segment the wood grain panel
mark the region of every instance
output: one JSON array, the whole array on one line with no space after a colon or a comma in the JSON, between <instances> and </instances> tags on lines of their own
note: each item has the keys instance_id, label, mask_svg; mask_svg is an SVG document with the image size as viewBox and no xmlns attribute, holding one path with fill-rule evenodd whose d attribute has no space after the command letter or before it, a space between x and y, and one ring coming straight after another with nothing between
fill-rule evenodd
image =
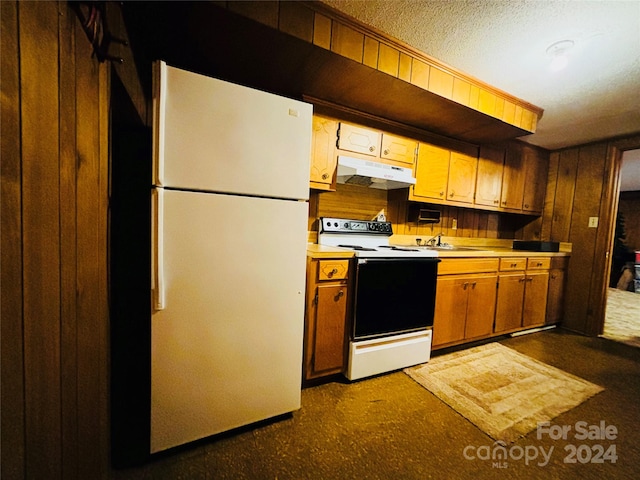
<instances>
[{"instance_id":1,"label":"wood grain panel","mask_svg":"<svg viewBox=\"0 0 640 480\"><path fill-rule=\"evenodd\" d=\"M413 62L411 76L411 83L423 89L428 89L429 80L430 66L424 62L423 62L414 58Z\"/></svg>"},{"instance_id":2,"label":"wood grain panel","mask_svg":"<svg viewBox=\"0 0 640 480\"><path fill-rule=\"evenodd\" d=\"M379 50L378 70L384 73L386 73L394 77L398 77L400 54L398 50L391 47L381 42Z\"/></svg>"},{"instance_id":3,"label":"wood grain panel","mask_svg":"<svg viewBox=\"0 0 640 480\"><path fill-rule=\"evenodd\" d=\"M567 284L566 299L566 304L570 306L566 311L563 325L569 329L583 332L592 313L590 303L592 273L595 257L595 247L597 236L597 228L588 228L588 217L593 216L599 216L601 193L602 195L605 155L602 143L590 146L577 149L579 157L578 167L575 185L575 198L571 214L571 229L569 239L572 244L572 255L569 261L568 277L572 280Z\"/></svg>"},{"instance_id":4,"label":"wood grain panel","mask_svg":"<svg viewBox=\"0 0 640 480\"><path fill-rule=\"evenodd\" d=\"M58 4L51 2L24 2L19 7L20 36L22 180L23 212L23 266L25 411L26 478L62 479L61 449L59 434L61 429L60 360L60 301L59 163L58 126ZM46 82L33 81L45 78Z\"/></svg>"},{"instance_id":5,"label":"wood grain panel","mask_svg":"<svg viewBox=\"0 0 640 480\"><path fill-rule=\"evenodd\" d=\"M558 160L557 183L555 191L555 201L554 205L550 239L553 241L568 242L571 228L571 213L573 209L578 163L579 149L572 149L560 152Z\"/></svg>"},{"instance_id":6,"label":"wood grain panel","mask_svg":"<svg viewBox=\"0 0 640 480\"><path fill-rule=\"evenodd\" d=\"M76 368L77 364L76 267L77 263L76 224L76 119L75 38L76 18L65 4L59 4L59 44L60 56L68 60L60 63L60 126L60 253L61 269L60 273L61 285L61 371L75 373L61 375L62 431L62 454L63 476L69 478L78 478L78 421L77 417L78 395ZM81 32L80 41L86 41L86 36Z\"/></svg>"},{"instance_id":7,"label":"wood grain panel","mask_svg":"<svg viewBox=\"0 0 640 480\"><path fill-rule=\"evenodd\" d=\"M364 36L364 43L363 64L372 68L377 69L378 67L378 62L379 50L380 42L368 36Z\"/></svg>"},{"instance_id":8,"label":"wood grain panel","mask_svg":"<svg viewBox=\"0 0 640 480\"><path fill-rule=\"evenodd\" d=\"M232 11L246 17L273 28L278 28L278 23L279 3L286 3L275 0L265 0L261 1L249 1L239 2L233 1L227 2L227 8Z\"/></svg>"},{"instance_id":9,"label":"wood grain panel","mask_svg":"<svg viewBox=\"0 0 640 480\"><path fill-rule=\"evenodd\" d=\"M488 115L495 116L496 95L484 89L480 89L478 104L478 110Z\"/></svg>"},{"instance_id":10,"label":"wood grain panel","mask_svg":"<svg viewBox=\"0 0 640 480\"><path fill-rule=\"evenodd\" d=\"M469 105L471 87L470 83L465 81L458 78L454 78L453 91L451 99L463 105Z\"/></svg>"},{"instance_id":11,"label":"wood grain panel","mask_svg":"<svg viewBox=\"0 0 640 480\"><path fill-rule=\"evenodd\" d=\"M387 192L384 190L375 189L354 185L338 184L335 192L319 195L318 206L318 217L327 217L350 218L362 220L369 220L375 216L380 210L387 207Z\"/></svg>"},{"instance_id":12,"label":"wood grain panel","mask_svg":"<svg viewBox=\"0 0 640 480\"><path fill-rule=\"evenodd\" d=\"M437 68L431 67L429 79L429 91L430 91L451 100L453 92L453 77L452 75Z\"/></svg>"},{"instance_id":13,"label":"wood grain panel","mask_svg":"<svg viewBox=\"0 0 640 480\"><path fill-rule=\"evenodd\" d=\"M299 2L280 2L279 29L283 32L291 35L312 44L313 38L314 12Z\"/></svg>"},{"instance_id":14,"label":"wood grain panel","mask_svg":"<svg viewBox=\"0 0 640 480\"><path fill-rule=\"evenodd\" d=\"M558 186L559 162L560 153L555 152L550 154L549 161L549 167L543 212L541 219L541 232L540 230L541 239L551 239L551 231L557 184Z\"/></svg>"},{"instance_id":15,"label":"wood grain panel","mask_svg":"<svg viewBox=\"0 0 640 480\"><path fill-rule=\"evenodd\" d=\"M478 86L471 84L470 89L469 101L468 105L470 108L477 109L478 107L479 101L480 89Z\"/></svg>"},{"instance_id":16,"label":"wood grain panel","mask_svg":"<svg viewBox=\"0 0 640 480\"><path fill-rule=\"evenodd\" d=\"M339 22L333 22L331 46L331 50L335 53L355 61L361 63L363 59L364 39L364 35Z\"/></svg>"},{"instance_id":17,"label":"wood grain panel","mask_svg":"<svg viewBox=\"0 0 640 480\"><path fill-rule=\"evenodd\" d=\"M329 50L331 49L331 40L332 20L325 16L316 12L314 16L313 44L326 49Z\"/></svg>"},{"instance_id":18,"label":"wood grain panel","mask_svg":"<svg viewBox=\"0 0 640 480\"><path fill-rule=\"evenodd\" d=\"M2 133L0 137L1 177L0 200L2 207L0 238L2 249L0 273L1 287L0 291L1 331L1 356L0 363L2 382L1 394L0 425L1 444L0 478L21 480L25 477L24 466L25 457L24 404L22 309L22 275L21 237L22 225L20 139L20 96L18 22L17 2L3 1L0 5L0 38L1 52L0 83L2 87L2 98L0 114L2 121Z\"/></svg>"},{"instance_id":19,"label":"wood grain panel","mask_svg":"<svg viewBox=\"0 0 640 480\"><path fill-rule=\"evenodd\" d=\"M78 472L81 478L92 478L99 474L104 464L103 453L100 442L96 444L96 433L104 431L105 408L106 354L106 306L103 302L104 280L106 273L105 256L101 253L106 248L105 231L106 211L103 200L106 196L106 183L102 176L101 165L100 76L101 65L96 61L88 61L91 57L91 44L81 36L82 31L78 23L76 29L76 83L78 91L83 93L77 97L77 159L78 163L77 180L77 347L78 363L77 367L78 389L82 394L78 400L78 437L80 449ZM92 449L83 447L94 442Z\"/></svg>"},{"instance_id":20,"label":"wood grain panel","mask_svg":"<svg viewBox=\"0 0 640 480\"><path fill-rule=\"evenodd\" d=\"M412 61L412 57L400 51L400 61L398 73L398 78L403 81L410 82L411 80Z\"/></svg>"}]
</instances>

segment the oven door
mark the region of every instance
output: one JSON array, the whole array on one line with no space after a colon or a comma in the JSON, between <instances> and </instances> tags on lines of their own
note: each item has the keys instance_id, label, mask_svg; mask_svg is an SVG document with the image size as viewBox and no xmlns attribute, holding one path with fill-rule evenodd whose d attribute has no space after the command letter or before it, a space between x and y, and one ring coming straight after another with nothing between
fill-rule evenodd
<instances>
[{"instance_id":1,"label":"oven door","mask_svg":"<svg viewBox=\"0 0 640 480\"><path fill-rule=\"evenodd\" d=\"M440 260L436 258L357 258L356 289L352 340L356 341L422 330L433 326L437 273L437 266Z\"/></svg>"}]
</instances>

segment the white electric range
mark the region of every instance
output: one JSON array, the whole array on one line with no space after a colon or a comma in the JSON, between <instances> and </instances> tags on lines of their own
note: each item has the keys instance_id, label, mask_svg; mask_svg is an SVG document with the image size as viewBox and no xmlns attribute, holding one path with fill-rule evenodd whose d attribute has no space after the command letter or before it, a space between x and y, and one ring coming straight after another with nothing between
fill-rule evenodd
<instances>
[{"instance_id":1,"label":"white electric range","mask_svg":"<svg viewBox=\"0 0 640 480\"><path fill-rule=\"evenodd\" d=\"M438 262L437 252L429 249L389 245L389 238L393 234L391 222L369 221L322 217L317 242L322 245L349 249L354 252L355 295L350 328L348 368L345 374L351 381L427 362L430 357Z\"/></svg>"}]
</instances>

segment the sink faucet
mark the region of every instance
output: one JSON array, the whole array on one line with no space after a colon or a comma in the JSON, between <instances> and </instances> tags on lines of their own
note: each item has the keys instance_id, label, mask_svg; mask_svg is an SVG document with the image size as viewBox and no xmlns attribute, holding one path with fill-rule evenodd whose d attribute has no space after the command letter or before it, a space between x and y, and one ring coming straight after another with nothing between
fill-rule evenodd
<instances>
[{"instance_id":1,"label":"sink faucet","mask_svg":"<svg viewBox=\"0 0 640 480\"><path fill-rule=\"evenodd\" d=\"M426 245L431 246L440 246L442 245L441 241L442 233L439 233L431 238L425 242Z\"/></svg>"}]
</instances>

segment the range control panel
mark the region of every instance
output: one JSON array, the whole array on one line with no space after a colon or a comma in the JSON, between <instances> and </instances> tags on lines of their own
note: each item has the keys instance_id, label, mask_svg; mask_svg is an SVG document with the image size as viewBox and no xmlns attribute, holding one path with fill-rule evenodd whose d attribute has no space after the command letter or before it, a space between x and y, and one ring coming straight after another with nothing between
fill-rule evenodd
<instances>
[{"instance_id":1,"label":"range control panel","mask_svg":"<svg viewBox=\"0 0 640 480\"><path fill-rule=\"evenodd\" d=\"M321 217L320 222L321 226L320 233L339 233L343 234L348 233L353 233L385 235L392 235L392 224L388 222L368 221Z\"/></svg>"}]
</instances>

